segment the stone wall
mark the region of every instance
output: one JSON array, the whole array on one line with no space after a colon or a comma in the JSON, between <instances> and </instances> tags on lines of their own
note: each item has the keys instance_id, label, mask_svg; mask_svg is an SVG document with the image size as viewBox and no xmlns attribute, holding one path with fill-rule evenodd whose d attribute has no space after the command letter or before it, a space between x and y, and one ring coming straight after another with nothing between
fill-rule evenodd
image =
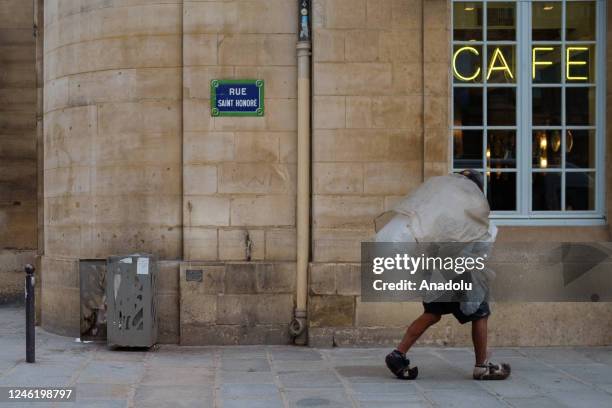
<instances>
[{"instance_id":1,"label":"stone wall","mask_svg":"<svg viewBox=\"0 0 612 408\"><path fill-rule=\"evenodd\" d=\"M225 345L248 344L287 344L291 342L288 330L288 323L291 319L294 306L296 264L292 262L236 262L214 263L190 262L181 264L180 283L180 344L187 345L220 344ZM186 278L189 273L201 273L200 279Z\"/></svg>"},{"instance_id":2,"label":"stone wall","mask_svg":"<svg viewBox=\"0 0 612 408\"><path fill-rule=\"evenodd\" d=\"M297 2L282 0L233 0L220 2L185 1L183 29L183 111L184 255L186 260L218 260L227 261L248 260L284 261L295 259L296 113L296 52ZM210 113L210 80L229 78L263 79L265 83L265 117L212 117Z\"/></svg>"},{"instance_id":3,"label":"stone wall","mask_svg":"<svg viewBox=\"0 0 612 408\"><path fill-rule=\"evenodd\" d=\"M49 0L45 2L44 191L43 326L57 333L78 335L79 296L77 267L79 258L103 258L114 253L153 252L161 259L159 291L160 341L187 344L289 343L286 329L295 303L296 95L296 40L297 2L290 0L145 1L133 0ZM398 340L407 324L422 311L419 304L362 303L359 275L360 242L374 235L373 219L428 177L448 172L450 1L441 0L313 0L312 260L309 279L310 345L392 344ZM498 304L491 322L493 345L610 344L610 304ZM234 78L265 79L265 117L210 118L210 80ZM424 337L425 344L468 344L470 330L447 318ZM560 230L538 228L533 237L579 237L584 240L609 239L600 229ZM187 280L187 270L202 270L202 283ZM526 229L506 229L501 232L524 236Z\"/></svg>"},{"instance_id":4,"label":"stone wall","mask_svg":"<svg viewBox=\"0 0 612 408\"><path fill-rule=\"evenodd\" d=\"M424 311L419 302L389 302L367 303L361 301L360 263L313 263L310 268L309 297L309 345L321 347L358 345L365 346L387 345L395 346L401 339L406 327ZM577 303L533 302L515 303L504 302L491 305L493 313L489 323L489 343L494 346L595 345L609 345L612 341L612 303ZM506 227L499 230L498 242L538 242L554 240L558 242L599 242L611 240L607 227L552 227L546 228ZM428 330L418 342L423 345L452 345L471 346L471 330L469 324L462 326L450 315ZM526 254L514 254L518 257Z\"/></svg>"},{"instance_id":5,"label":"stone wall","mask_svg":"<svg viewBox=\"0 0 612 408\"><path fill-rule=\"evenodd\" d=\"M218 2L184 1L135 2L130 0L109 0L84 3L70 0L56 0L45 3L45 192L45 275L54 275L43 285L43 325L61 333L74 334L78 327L75 317L58 316L59 309L78 310L78 279L74 265L78 258L103 258L114 253L154 252L162 261L159 297L164 341L178 341L179 317L179 279L177 258L193 261L291 261L295 259L295 184L296 90L295 48L297 3L284 0L242 0ZM210 118L210 79L247 78L265 79L267 114L262 118ZM293 306L293 294L282 301L282 314L289 316ZM240 293L236 299L259 302L259 292ZM293 271L285 269L288 279L296 279Z\"/></svg>"},{"instance_id":6,"label":"stone wall","mask_svg":"<svg viewBox=\"0 0 612 408\"><path fill-rule=\"evenodd\" d=\"M420 303L363 303L360 296L359 243L373 235L373 218L427 178L448 173L450 86L449 82L451 9L448 0L314 0L314 48L313 215L313 255L309 279L309 343L316 346L396 344L402 337L406 325L423 312ZM612 303L590 304L564 303L501 303L494 306L494 315L490 323L490 342L495 345L602 345L611 343L610 318ZM500 240L608 241L610 237L606 228L520 228L501 228ZM427 332L421 340L422 344L468 345L471 341L469 325L464 328L448 317Z\"/></svg>"},{"instance_id":7,"label":"stone wall","mask_svg":"<svg viewBox=\"0 0 612 408\"><path fill-rule=\"evenodd\" d=\"M313 234L312 241L314 262L358 261L360 254L360 242L372 236L374 232L373 219L423 181L423 67L421 1L373 0L315 0L313 4L314 64L313 91L313 205L312 216Z\"/></svg>"},{"instance_id":8,"label":"stone wall","mask_svg":"<svg viewBox=\"0 0 612 408\"><path fill-rule=\"evenodd\" d=\"M23 263L34 263L37 245L37 160L36 137L36 85L35 54L36 44L32 28L34 17L33 2L19 0L8 0L0 3L0 304L23 299Z\"/></svg>"},{"instance_id":9,"label":"stone wall","mask_svg":"<svg viewBox=\"0 0 612 408\"><path fill-rule=\"evenodd\" d=\"M45 2L44 93L44 142L45 258L43 262L42 325L61 333L78 335L79 292L77 270L73 265L78 258L104 258L112 254L131 252L151 252L166 260L181 259L182 251L181 84L182 5L180 1L148 1L114 0L96 1L50 0ZM176 280L179 267L169 271ZM71 311L67 318L57 310ZM178 321L178 310L171 317Z\"/></svg>"},{"instance_id":10,"label":"stone wall","mask_svg":"<svg viewBox=\"0 0 612 408\"><path fill-rule=\"evenodd\" d=\"M186 280L183 267L180 279L181 295L181 344L289 343L287 328L294 305L294 286L296 265L282 261L294 261L296 256L295 208L296 186L296 50L297 2L284 0L231 0L222 2L185 1L183 16L183 186L184 259L201 268L206 275L221 276L220 286L204 289ZM265 83L265 117L210 117L210 80L234 78L264 79ZM268 273L272 274L262 289L259 279ZM231 262L213 267L200 261ZM232 264L236 261L251 261L256 263Z\"/></svg>"},{"instance_id":11,"label":"stone wall","mask_svg":"<svg viewBox=\"0 0 612 408\"><path fill-rule=\"evenodd\" d=\"M313 65L313 212L312 263L310 268L309 305L309 339L313 344L330 345L339 342L338 333L349 330L357 343L362 339L358 327L386 326L373 320L377 312L377 305L365 305L360 302L360 273L358 263L360 256L360 243L374 236L374 218L392 207L396 201L416 187L442 162L446 172L445 155L435 157L434 147L439 145L434 138L442 136L446 144L448 126L440 115L448 100L447 81L427 76L424 71L424 61L436 63L431 68L446 79L447 69L439 59L447 44L438 52L429 32L423 33L423 7L432 8L430 3L445 4L441 1L404 0L314 0L313 5ZM443 27L440 31L446 30L446 23L436 23L431 28ZM444 36L433 35L439 42Z\"/></svg>"}]
</instances>

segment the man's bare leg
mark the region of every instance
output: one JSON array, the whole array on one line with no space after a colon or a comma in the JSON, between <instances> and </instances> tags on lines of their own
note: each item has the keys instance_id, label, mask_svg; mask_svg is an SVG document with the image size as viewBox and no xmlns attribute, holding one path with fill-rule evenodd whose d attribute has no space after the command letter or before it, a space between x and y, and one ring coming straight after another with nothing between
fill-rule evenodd
<instances>
[{"instance_id":1,"label":"man's bare leg","mask_svg":"<svg viewBox=\"0 0 612 408\"><path fill-rule=\"evenodd\" d=\"M429 327L438 322L442 316L429 313L424 313L418 318L408 327L404 336L397 348L398 351L405 354L414 344L418 339ZM486 346L486 336L485 338L485 348ZM486 325L485 327L485 334L486 332Z\"/></svg>"},{"instance_id":2,"label":"man's bare leg","mask_svg":"<svg viewBox=\"0 0 612 408\"><path fill-rule=\"evenodd\" d=\"M423 333L432 325L436 323L440 320L441 316L429 313L423 313L420 317L415 320L407 329L405 334L401 342L396 349L386 356L385 361L388 368L393 373L399 378L405 380L410 380L415 379L418 375L418 367L410 367L410 360L406 357L406 353Z\"/></svg>"},{"instance_id":3,"label":"man's bare leg","mask_svg":"<svg viewBox=\"0 0 612 408\"><path fill-rule=\"evenodd\" d=\"M487 358L487 344L488 326L487 328L488 316L483 318L479 319L472 322L472 338L475 354L475 365L482 365L486 362Z\"/></svg>"},{"instance_id":4,"label":"man's bare leg","mask_svg":"<svg viewBox=\"0 0 612 408\"><path fill-rule=\"evenodd\" d=\"M479 380L504 380L510 375L511 371L510 365L506 363L493 364L487 360L487 324L488 318L485 317L472 322L472 337L475 354L475 364L473 378Z\"/></svg>"}]
</instances>

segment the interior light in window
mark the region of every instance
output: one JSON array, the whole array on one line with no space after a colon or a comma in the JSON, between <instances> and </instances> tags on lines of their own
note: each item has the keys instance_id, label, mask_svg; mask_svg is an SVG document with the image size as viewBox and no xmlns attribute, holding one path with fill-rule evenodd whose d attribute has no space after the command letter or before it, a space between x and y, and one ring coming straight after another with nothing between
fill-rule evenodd
<instances>
[{"instance_id":1,"label":"interior light in window","mask_svg":"<svg viewBox=\"0 0 612 408\"><path fill-rule=\"evenodd\" d=\"M546 132L538 132L540 133L539 137L540 157L540 168L547 168L548 166L547 154L548 142L546 134Z\"/></svg>"},{"instance_id":2,"label":"interior light in window","mask_svg":"<svg viewBox=\"0 0 612 408\"><path fill-rule=\"evenodd\" d=\"M550 11L554 9L554 6L552 5L545 5L543 8L543 10L548 11Z\"/></svg>"},{"instance_id":3,"label":"interior light in window","mask_svg":"<svg viewBox=\"0 0 612 408\"><path fill-rule=\"evenodd\" d=\"M551 139L551 145L553 152L557 153L559 150L561 146L561 136L559 132L558 131L554 131L552 136Z\"/></svg>"},{"instance_id":4,"label":"interior light in window","mask_svg":"<svg viewBox=\"0 0 612 408\"><path fill-rule=\"evenodd\" d=\"M540 137L540 149L544 151L547 149L547 141L546 134L544 133L542 133Z\"/></svg>"}]
</instances>

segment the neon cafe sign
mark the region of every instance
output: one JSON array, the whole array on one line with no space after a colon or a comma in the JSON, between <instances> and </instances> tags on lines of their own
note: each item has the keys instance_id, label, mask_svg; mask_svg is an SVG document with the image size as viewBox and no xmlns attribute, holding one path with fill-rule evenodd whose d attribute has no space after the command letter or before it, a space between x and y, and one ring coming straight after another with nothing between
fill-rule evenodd
<instances>
[{"instance_id":1,"label":"neon cafe sign","mask_svg":"<svg viewBox=\"0 0 612 408\"><path fill-rule=\"evenodd\" d=\"M576 74L576 67L583 67L587 65L587 61L576 58L576 54L588 51L589 47L573 46L566 48L566 79L569 81L588 81L590 77ZM474 66L472 72L466 72L460 69L457 65L458 58L464 53L470 53L480 57L480 52L475 47L469 46L465 46L456 50L453 56L452 65L454 76L459 80L467 82L475 80L481 73L481 66ZM502 50L498 47L494 49L488 68L486 76L488 81L494 72L502 72L514 80L514 74L507 61ZM554 47L544 47L534 47L532 51L532 76L535 80L537 70L547 66L551 66L555 62L545 60L542 56L543 53L554 51Z\"/></svg>"}]
</instances>

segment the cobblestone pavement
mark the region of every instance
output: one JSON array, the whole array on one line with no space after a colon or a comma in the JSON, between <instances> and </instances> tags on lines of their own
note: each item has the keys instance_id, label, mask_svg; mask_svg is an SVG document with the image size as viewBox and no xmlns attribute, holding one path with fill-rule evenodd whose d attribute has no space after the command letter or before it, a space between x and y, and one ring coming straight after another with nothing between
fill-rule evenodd
<instances>
[{"instance_id":1,"label":"cobblestone pavement","mask_svg":"<svg viewBox=\"0 0 612 408\"><path fill-rule=\"evenodd\" d=\"M72 386L76 388L77 403L35 403L33 407L194 407L247 408L306 407L513 407L612 407L612 348L503 348L494 350L495 357L512 363L513 374L510 380L501 382L477 382L470 379L473 360L472 350L465 348L416 348L410 357L420 368L419 380L407 382L394 379L384 366L383 360L388 348L353 348L317 349L282 346L215 347L184 347L165 345L154 351L111 351L103 345L79 343L72 339L37 330L37 364L24 363L24 341L23 308L0 308L0 387L15 386ZM32 405L27 403L0 403L0 408L12 406L22 408Z\"/></svg>"}]
</instances>

